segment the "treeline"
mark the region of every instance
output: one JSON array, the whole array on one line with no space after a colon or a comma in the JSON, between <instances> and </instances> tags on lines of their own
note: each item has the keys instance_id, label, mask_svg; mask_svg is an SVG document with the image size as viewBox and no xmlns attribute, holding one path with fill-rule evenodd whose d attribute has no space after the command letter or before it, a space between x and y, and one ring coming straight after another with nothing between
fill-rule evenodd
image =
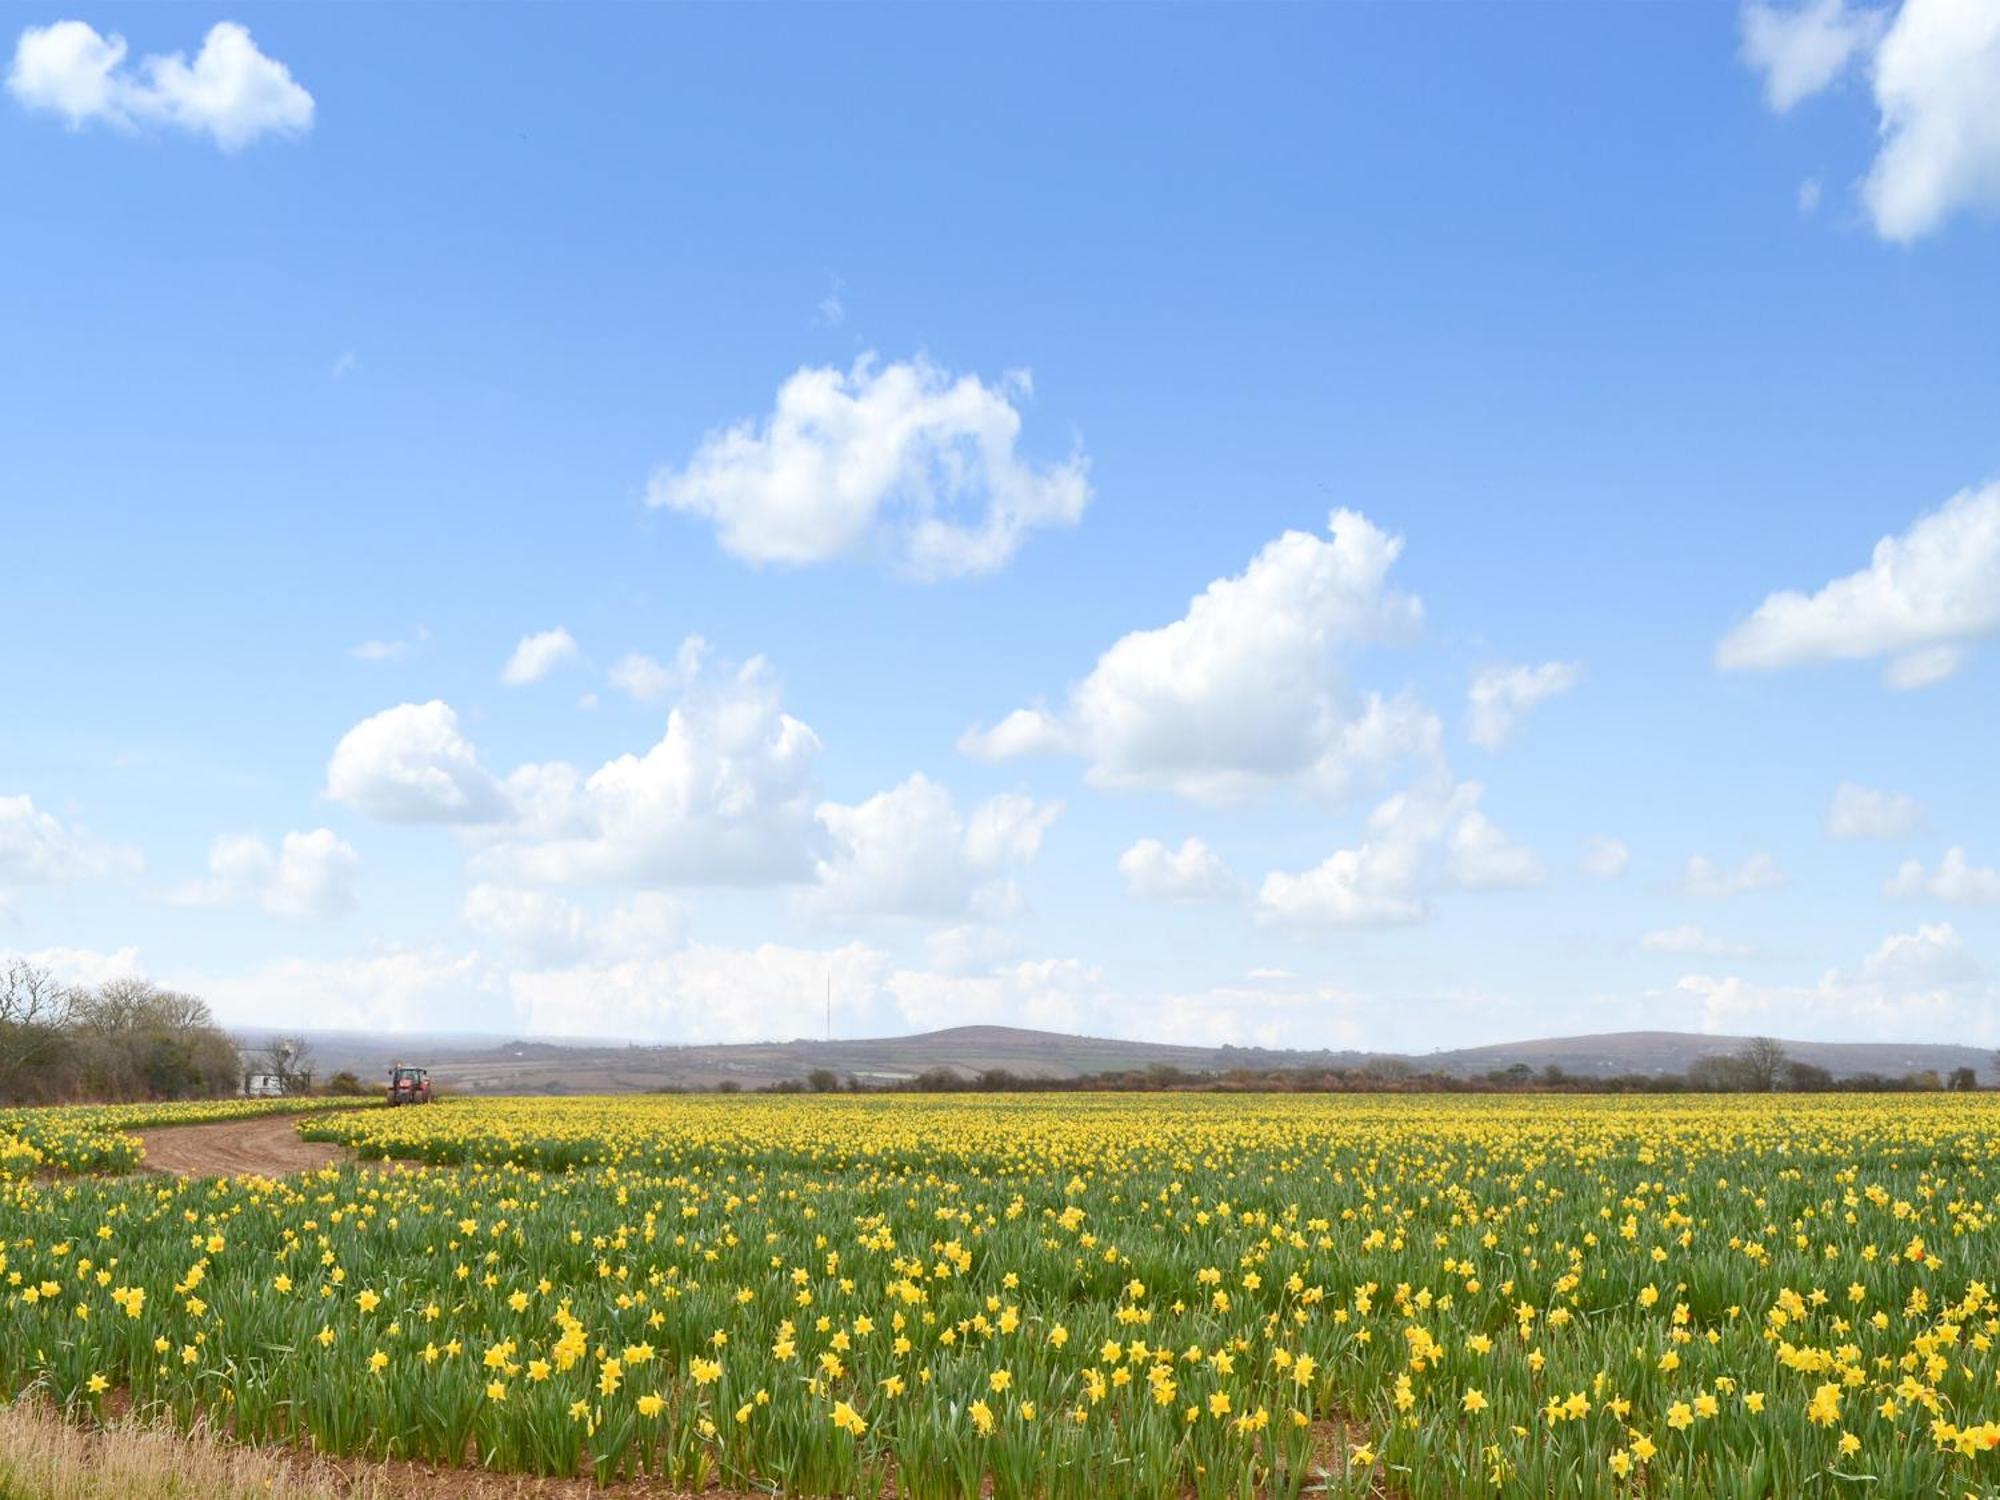
<instances>
[{"instance_id":1,"label":"treeline","mask_svg":"<svg viewBox=\"0 0 2000 1500\"><path fill-rule=\"evenodd\" d=\"M207 1005L197 997L134 978L115 979L91 988L60 983L46 970L18 960L0 966L0 1103L14 1104L202 1098L236 1093L242 1084L241 1063L236 1043L215 1024Z\"/></svg>"},{"instance_id":2,"label":"treeline","mask_svg":"<svg viewBox=\"0 0 2000 1500\"><path fill-rule=\"evenodd\" d=\"M1552 1064L1537 1071L1522 1064L1473 1076L1426 1070L1401 1059L1379 1058L1354 1068L1237 1069L1214 1073L1193 1072L1170 1065L1060 1077L1018 1074L1003 1068L970 1073L940 1066L905 1079L865 1079L824 1069L764 1086L757 1092L785 1094L846 1092L884 1094L1119 1092L1501 1094L1862 1093L1973 1091L1980 1087L1976 1070L1964 1066L1942 1076L1930 1069L1898 1076L1863 1073L1836 1078L1828 1069L1789 1057L1779 1042L1756 1037L1735 1052L1699 1058L1685 1073L1578 1075ZM720 1093L742 1092L742 1085L726 1081L716 1087Z\"/></svg>"}]
</instances>

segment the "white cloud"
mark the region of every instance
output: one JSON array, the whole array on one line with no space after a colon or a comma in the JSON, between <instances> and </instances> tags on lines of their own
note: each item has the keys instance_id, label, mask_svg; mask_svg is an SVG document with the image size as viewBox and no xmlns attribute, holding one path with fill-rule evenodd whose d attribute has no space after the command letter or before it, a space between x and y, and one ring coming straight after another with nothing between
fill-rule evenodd
<instances>
[{"instance_id":1,"label":"white cloud","mask_svg":"<svg viewBox=\"0 0 2000 1500\"><path fill-rule=\"evenodd\" d=\"M1547 876L1533 852L1512 842L1485 813L1472 808L1462 815L1449 833L1447 845L1447 869L1453 882L1462 888L1470 890L1519 889L1541 884Z\"/></svg>"},{"instance_id":2,"label":"white cloud","mask_svg":"<svg viewBox=\"0 0 2000 1500\"><path fill-rule=\"evenodd\" d=\"M925 936L925 951L932 968L950 974L960 974L991 967L1016 956L1019 950L1019 939L1013 931L993 924L972 922L934 930Z\"/></svg>"},{"instance_id":3,"label":"white cloud","mask_svg":"<svg viewBox=\"0 0 2000 1500\"><path fill-rule=\"evenodd\" d=\"M1798 211L1801 216L1809 216L1817 211L1822 197L1822 185L1817 178L1808 178L1801 181L1796 189L1795 200Z\"/></svg>"},{"instance_id":4,"label":"white cloud","mask_svg":"<svg viewBox=\"0 0 2000 1500\"><path fill-rule=\"evenodd\" d=\"M25 108L61 115L72 130L96 120L129 132L148 126L164 126L211 137L225 152L237 151L265 134L300 135L311 128L314 112L313 96L295 82L285 65L263 54L242 25L223 21L210 28L192 64L180 53L147 56L134 68L125 68L128 45L121 35L102 36L86 23L71 20L44 27L27 26L18 39L7 88Z\"/></svg>"},{"instance_id":5,"label":"white cloud","mask_svg":"<svg viewBox=\"0 0 2000 1500\"><path fill-rule=\"evenodd\" d=\"M1905 244L1933 231L1960 209L2000 212L2000 7L1991 0L1906 0L1873 58L1873 89L1880 117L1881 145L1861 192L1879 235Z\"/></svg>"},{"instance_id":6,"label":"white cloud","mask_svg":"<svg viewBox=\"0 0 2000 1500\"><path fill-rule=\"evenodd\" d=\"M611 962L647 959L663 955L678 946L686 921L686 908L668 893L641 891L598 915L567 899L544 891L482 883L470 888L461 907L462 919L475 933L498 944L506 953L538 968L584 961Z\"/></svg>"},{"instance_id":7,"label":"white cloud","mask_svg":"<svg viewBox=\"0 0 2000 1500\"><path fill-rule=\"evenodd\" d=\"M509 775L505 789L515 811L513 823L491 836L474 863L492 878L540 883L760 884L805 879L821 832L814 820L814 769L821 742L807 725L783 711L776 679L761 658L754 658L719 683L697 683L671 711L664 736L643 754L620 755L587 775L563 761L524 765Z\"/></svg>"},{"instance_id":8,"label":"white cloud","mask_svg":"<svg viewBox=\"0 0 2000 1500\"><path fill-rule=\"evenodd\" d=\"M516 972L508 985L527 1029L540 1034L610 1035L730 1042L818 1037L824 1032L829 980L835 1029L844 1035L875 1020L888 956L856 942L824 951L766 944L749 950L695 945L654 960Z\"/></svg>"},{"instance_id":9,"label":"white cloud","mask_svg":"<svg viewBox=\"0 0 2000 1500\"><path fill-rule=\"evenodd\" d=\"M662 663L642 653L629 652L613 665L607 676L612 686L638 702L655 702L686 690L696 679L709 650L708 642L700 635L689 635L681 641L672 663Z\"/></svg>"},{"instance_id":10,"label":"white cloud","mask_svg":"<svg viewBox=\"0 0 2000 1500\"><path fill-rule=\"evenodd\" d=\"M1753 957L1758 951L1756 944L1713 935L1698 924L1690 923L1646 932L1639 941L1640 950L1650 953L1731 957Z\"/></svg>"},{"instance_id":11,"label":"white cloud","mask_svg":"<svg viewBox=\"0 0 2000 1500\"><path fill-rule=\"evenodd\" d=\"M414 648L413 642L403 640L371 639L360 643L350 649L349 654L353 659L366 662L381 662L401 659L409 654Z\"/></svg>"},{"instance_id":12,"label":"white cloud","mask_svg":"<svg viewBox=\"0 0 2000 1500\"><path fill-rule=\"evenodd\" d=\"M1190 836L1176 851L1157 839L1143 838L1126 850L1117 863L1130 894L1144 900L1185 903L1231 900L1242 893L1243 885L1222 860L1202 839Z\"/></svg>"},{"instance_id":13,"label":"white cloud","mask_svg":"<svg viewBox=\"0 0 2000 1500\"><path fill-rule=\"evenodd\" d=\"M1891 657L1890 685L1906 688L1928 685L1956 672L1970 643L2000 630L2000 482L1959 492L1940 509L1920 517L1906 533L1878 541L1867 569L1833 580L1811 596L1792 591L1775 592L1719 643L1716 658L1719 668L1769 670L1815 662Z\"/></svg>"},{"instance_id":14,"label":"white cloud","mask_svg":"<svg viewBox=\"0 0 2000 1500\"><path fill-rule=\"evenodd\" d=\"M388 822L482 823L495 821L507 813L507 797L479 762L473 745L460 733L455 712L441 700L420 704L404 704L364 719L341 737L328 764L326 795L369 815Z\"/></svg>"},{"instance_id":15,"label":"white cloud","mask_svg":"<svg viewBox=\"0 0 2000 1500\"><path fill-rule=\"evenodd\" d=\"M1453 783L1442 773L1412 789L1387 798L1369 815L1366 838L1354 847L1338 850L1318 866L1297 874L1273 871L1265 878L1258 895L1257 916L1264 923L1306 929L1368 928L1415 923L1429 918L1429 893L1446 884L1465 889L1515 888L1539 883L1544 874L1534 855L1515 845L1476 807L1483 790L1477 782Z\"/></svg>"},{"instance_id":16,"label":"white cloud","mask_svg":"<svg viewBox=\"0 0 2000 1500\"><path fill-rule=\"evenodd\" d=\"M1884 679L1887 686L1899 691L1912 691L1932 686L1953 676L1963 667L1966 659L1966 647L1953 643L1915 649L1896 658L1885 668Z\"/></svg>"},{"instance_id":17,"label":"white cloud","mask_svg":"<svg viewBox=\"0 0 2000 1500\"><path fill-rule=\"evenodd\" d=\"M1882 12L1849 8L1843 0L1812 0L1787 8L1752 1L1741 11L1743 60L1763 74L1766 103L1780 114L1831 86L1855 59L1865 55L1882 35L1884 20Z\"/></svg>"},{"instance_id":18,"label":"white cloud","mask_svg":"<svg viewBox=\"0 0 2000 1500\"><path fill-rule=\"evenodd\" d=\"M508 685L518 686L539 683L560 668L578 662L580 654L576 641L565 628L559 627L522 637L502 670L502 681Z\"/></svg>"},{"instance_id":19,"label":"white cloud","mask_svg":"<svg viewBox=\"0 0 2000 1500\"><path fill-rule=\"evenodd\" d=\"M0 892L25 886L58 884L107 876L137 873L143 862L135 849L104 843L37 808L29 795L0 795Z\"/></svg>"},{"instance_id":20,"label":"white cloud","mask_svg":"<svg viewBox=\"0 0 2000 1500\"><path fill-rule=\"evenodd\" d=\"M1752 1030L1768 1033L1824 1036L1830 1032L1900 1041L1952 1041L1988 1044L2000 1040L2000 988L1970 953L1951 924L1937 923L1888 937L1854 969L1830 969L1813 985L1761 985L1735 977L1684 975L1666 998L1671 1004L1699 1004L1702 1030L1724 1033Z\"/></svg>"},{"instance_id":21,"label":"white cloud","mask_svg":"<svg viewBox=\"0 0 2000 1500\"><path fill-rule=\"evenodd\" d=\"M47 971L61 984L93 988L112 980L139 977L143 972L137 947L126 946L110 952L59 946L30 951L0 950L0 967L18 959L35 968Z\"/></svg>"},{"instance_id":22,"label":"white cloud","mask_svg":"<svg viewBox=\"0 0 2000 1500\"><path fill-rule=\"evenodd\" d=\"M1020 896L1004 874L1035 859L1047 828L1062 810L1059 803L1038 804L1026 796L1011 794L993 798L962 818L948 790L918 773L897 786L854 806L823 802L814 815L826 831L830 853L817 862L811 904L822 910L852 913L1005 916L1020 906Z\"/></svg>"},{"instance_id":23,"label":"white cloud","mask_svg":"<svg viewBox=\"0 0 2000 1500\"><path fill-rule=\"evenodd\" d=\"M1606 836L1595 836L1586 841L1579 863L1584 872L1600 879L1614 879L1623 874L1629 865L1630 851L1622 841Z\"/></svg>"},{"instance_id":24,"label":"white cloud","mask_svg":"<svg viewBox=\"0 0 2000 1500\"><path fill-rule=\"evenodd\" d=\"M696 945L646 961L595 963L514 972L507 981L523 1026L535 1033L616 1035L694 1041L750 1041L822 1036L829 992L834 1035L880 1035L974 1024L1016 1025L1103 1036L1133 1036L1194 1044L1301 1045L1352 1044L1360 1039L1353 1017L1360 997L1336 987L1275 972L1242 984L1140 996L1112 989L1096 966L1070 958L1017 959L995 954L957 971L898 967L879 949L853 942L834 949L810 949L768 944L750 950Z\"/></svg>"},{"instance_id":25,"label":"white cloud","mask_svg":"<svg viewBox=\"0 0 2000 1500\"><path fill-rule=\"evenodd\" d=\"M360 864L357 852L330 829L286 833L277 852L255 835L224 835L213 841L208 858L209 878L169 894L169 899L185 905L225 905L251 901L273 915L327 917L351 910L355 904L354 882Z\"/></svg>"},{"instance_id":26,"label":"white cloud","mask_svg":"<svg viewBox=\"0 0 2000 1500\"><path fill-rule=\"evenodd\" d=\"M392 1032L453 1029L490 1032L517 1029L517 1019L507 1004L501 980L488 962L475 953L456 954L440 951L393 950L333 959L287 957L243 974L224 976L178 975L167 981L205 997L220 1020L235 1026L288 1026Z\"/></svg>"},{"instance_id":27,"label":"white cloud","mask_svg":"<svg viewBox=\"0 0 2000 1500\"><path fill-rule=\"evenodd\" d=\"M1683 893L1702 899L1723 900L1742 894L1779 888L1788 882L1775 857L1761 852L1750 855L1734 869L1729 869L1702 855L1691 856L1687 862L1682 883Z\"/></svg>"},{"instance_id":28,"label":"white cloud","mask_svg":"<svg viewBox=\"0 0 2000 1500\"><path fill-rule=\"evenodd\" d=\"M1525 714L1541 702L1570 690L1580 678L1580 670L1576 663L1553 661L1534 666L1497 667L1481 670L1472 677L1468 692L1467 735L1474 744L1496 752L1506 741Z\"/></svg>"},{"instance_id":29,"label":"white cloud","mask_svg":"<svg viewBox=\"0 0 2000 1500\"><path fill-rule=\"evenodd\" d=\"M1072 748L1071 739L1060 722L1040 707L1015 709L990 729L968 728L957 740L957 750L970 757L985 760L999 760L1035 755L1066 753Z\"/></svg>"},{"instance_id":30,"label":"white cloud","mask_svg":"<svg viewBox=\"0 0 2000 1500\"><path fill-rule=\"evenodd\" d=\"M1007 563L1031 529L1076 524L1090 496L1086 461L1079 451L1061 463L1041 465L1017 453L1022 401L1032 390L1026 371L989 386L972 374L954 378L924 358L878 366L866 356L845 373L833 368L802 368L785 382L768 417L708 433L685 467L655 473L647 503L711 520L726 551L754 563L809 564L872 550L916 576L932 578L992 571Z\"/></svg>"},{"instance_id":31,"label":"white cloud","mask_svg":"<svg viewBox=\"0 0 2000 1500\"><path fill-rule=\"evenodd\" d=\"M341 353L329 368L329 379L336 382L341 381L360 368L361 361L354 351L348 350Z\"/></svg>"},{"instance_id":32,"label":"white cloud","mask_svg":"<svg viewBox=\"0 0 2000 1500\"><path fill-rule=\"evenodd\" d=\"M1859 58L1866 57L1877 117L1878 152L1861 186L1862 199L1878 236L1906 244L1933 232L1959 211L2000 212L2000 8L1990 0L1905 0L1885 28L1886 12L1848 7L1843 0L1812 0L1790 9L1752 2L1743 9L1743 56L1764 74L1766 102L1780 114L1830 86ZM1810 180L1800 191L1800 208L1808 213L1818 200L1818 183Z\"/></svg>"},{"instance_id":33,"label":"white cloud","mask_svg":"<svg viewBox=\"0 0 2000 1500\"><path fill-rule=\"evenodd\" d=\"M905 969L891 973L884 987L905 1024L919 1030L973 1024L1002 1024L1075 1033L1088 1024L1085 1018L1102 996L1102 974L1096 967L1070 959L1020 961L985 975L945 975Z\"/></svg>"},{"instance_id":34,"label":"white cloud","mask_svg":"<svg viewBox=\"0 0 2000 1500\"><path fill-rule=\"evenodd\" d=\"M1833 839L1899 839L1922 825L1923 811L1911 796L1868 788L1852 782L1842 782L1837 788L1828 813L1827 832Z\"/></svg>"},{"instance_id":35,"label":"white cloud","mask_svg":"<svg viewBox=\"0 0 2000 1500\"><path fill-rule=\"evenodd\" d=\"M829 290L816 304L815 319L821 326L836 327L845 322L846 312L843 297L845 287L840 277L834 275L830 280Z\"/></svg>"},{"instance_id":36,"label":"white cloud","mask_svg":"<svg viewBox=\"0 0 2000 1500\"><path fill-rule=\"evenodd\" d=\"M1205 800L1230 801L1264 789L1291 786L1339 797L1398 759L1436 757L1440 735L1436 717L1408 697L1354 699L1344 685L1343 659L1364 645L1408 637L1422 619L1420 602L1386 587L1386 577L1403 544L1353 511L1334 512L1328 539L1292 530L1265 546L1242 574L1213 581L1174 623L1128 634L1104 652L1089 675L1073 688L1060 721L1039 710L1018 710L990 732L970 731L960 745L990 756L1067 748L1089 760L1089 779L1099 786L1166 789Z\"/></svg>"},{"instance_id":37,"label":"white cloud","mask_svg":"<svg viewBox=\"0 0 2000 1500\"><path fill-rule=\"evenodd\" d=\"M1934 872L1926 872L1921 860L1907 859L1884 887L1884 895L1893 898L1912 898L1925 897L1957 904L2000 903L2000 868L1972 866L1963 847L1955 846L1947 851Z\"/></svg>"},{"instance_id":38,"label":"white cloud","mask_svg":"<svg viewBox=\"0 0 2000 1500\"><path fill-rule=\"evenodd\" d=\"M1331 984L1305 982L1281 972L1252 975L1248 984L1218 986L1105 1006L1119 1033L1186 1045L1213 1046L1229 1045L1288 1048L1380 1046L1380 1033L1363 1025L1359 1013L1365 997Z\"/></svg>"}]
</instances>

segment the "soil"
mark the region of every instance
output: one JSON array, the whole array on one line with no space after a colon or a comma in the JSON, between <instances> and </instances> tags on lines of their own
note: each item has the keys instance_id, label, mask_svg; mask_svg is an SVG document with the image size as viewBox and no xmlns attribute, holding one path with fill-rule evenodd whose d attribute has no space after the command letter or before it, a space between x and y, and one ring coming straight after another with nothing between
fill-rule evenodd
<instances>
[{"instance_id":1,"label":"soil","mask_svg":"<svg viewBox=\"0 0 2000 1500\"><path fill-rule=\"evenodd\" d=\"M190 1177L255 1174L273 1176L351 1161L351 1152L330 1143L309 1142L299 1139L294 1116L274 1115L238 1120L137 1131L144 1146L143 1169L154 1173Z\"/></svg>"}]
</instances>

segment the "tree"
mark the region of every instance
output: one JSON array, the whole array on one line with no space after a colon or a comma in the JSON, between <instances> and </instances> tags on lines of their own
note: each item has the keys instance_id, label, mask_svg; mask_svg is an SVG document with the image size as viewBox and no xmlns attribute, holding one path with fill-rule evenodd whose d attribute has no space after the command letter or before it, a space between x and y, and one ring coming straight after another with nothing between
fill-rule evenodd
<instances>
[{"instance_id":1,"label":"tree","mask_svg":"<svg viewBox=\"0 0 2000 1500\"><path fill-rule=\"evenodd\" d=\"M1709 1054L1696 1059L1687 1069L1687 1078L1690 1086L1697 1089L1720 1092L1744 1091L1750 1087L1747 1068L1740 1056L1724 1054Z\"/></svg>"},{"instance_id":2,"label":"tree","mask_svg":"<svg viewBox=\"0 0 2000 1500\"><path fill-rule=\"evenodd\" d=\"M1955 1091L1974 1091L1978 1087L1976 1070L1968 1066L1962 1066L1955 1069L1950 1073L1947 1084L1948 1088Z\"/></svg>"},{"instance_id":3,"label":"tree","mask_svg":"<svg viewBox=\"0 0 2000 1500\"><path fill-rule=\"evenodd\" d=\"M196 996L164 989L144 979L113 979L93 991L79 993L74 1002L74 1034L79 1053L77 1080L83 1091L102 1098L174 1098L211 1096L235 1091L240 1079L240 1058L234 1043L215 1026L207 1005Z\"/></svg>"},{"instance_id":4,"label":"tree","mask_svg":"<svg viewBox=\"0 0 2000 1500\"><path fill-rule=\"evenodd\" d=\"M1784 1067L1782 1075L1785 1089L1796 1092L1823 1092L1832 1090L1835 1081L1830 1071L1823 1067L1795 1060L1788 1060Z\"/></svg>"},{"instance_id":5,"label":"tree","mask_svg":"<svg viewBox=\"0 0 2000 1500\"><path fill-rule=\"evenodd\" d=\"M340 1070L327 1079L326 1090L330 1095L349 1097L362 1095L363 1086L358 1076L352 1070Z\"/></svg>"},{"instance_id":6,"label":"tree","mask_svg":"<svg viewBox=\"0 0 2000 1500\"><path fill-rule=\"evenodd\" d=\"M309 1090L316 1057L312 1045L303 1035L275 1036L258 1055L263 1064L263 1070L276 1078L282 1091L288 1095L305 1093Z\"/></svg>"},{"instance_id":7,"label":"tree","mask_svg":"<svg viewBox=\"0 0 2000 1500\"><path fill-rule=\"evenodd\" d=\"M68 1033L75 1007L76 991L58 982L50 971L17 959L0 969L0 1098L9 1101L43 1101L60 1096L67 1071L63 1066L69 1047Z\"/></svg>"},{"instance_id":8,"label":"tree","mask_svg":"<svg viewBox=\"0 0 2000 1500\"><path fill-rule=\"evenodd\" d=\"M1736 1059L1742 1067L1743 1088L1747 1091L1770 1092L1775 1088L1778 1078L1788 1059L1782 1045L1769 1037L1752 1037L1736 1052Z\"/></svg>"},{"instance_id":9,"label":"tree","mask_svg":"<svg viewBox=\"0 0 2000 1500\"><path fill-rule=\"evenodd\" d=\"M839 1084L839 1077L833 1070L826 1068L817 1068L809 1071L806 1081L815 1093L831 1093L837 1091Z\"/></svg>"}]
</instances>

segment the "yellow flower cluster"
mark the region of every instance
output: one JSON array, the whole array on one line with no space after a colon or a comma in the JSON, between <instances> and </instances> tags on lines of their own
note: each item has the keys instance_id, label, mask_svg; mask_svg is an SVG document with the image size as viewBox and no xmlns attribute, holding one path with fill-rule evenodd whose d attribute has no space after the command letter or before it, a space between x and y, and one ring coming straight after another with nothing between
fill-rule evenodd
<instances>
[{"instance_id":1,"label":"yellow flower cluster","mask_svg":"<svg viewBox=\"0 0 2000 1500\"><path fill-rule=\"evenodd\" d=\"M216 1183L29 1179L0 1204L0 1384L89 1402L125 1385L135 1400L223 1414L239 1437L309 1441L323 1450L557 1474L660 1474L675 1483L828 1495L899 1488L935 1497L1394 1494L1420 1500L1465 1496L1804 1495L1859 1473L1883 1496L2000 1493L2000 1187L2000 1100L1909 1097L1592 1099L1167 1095L949 1098L645 1098L475 1101L311 1119L301 1129L423 1167Z\"/></svg>"}]
</instances>

